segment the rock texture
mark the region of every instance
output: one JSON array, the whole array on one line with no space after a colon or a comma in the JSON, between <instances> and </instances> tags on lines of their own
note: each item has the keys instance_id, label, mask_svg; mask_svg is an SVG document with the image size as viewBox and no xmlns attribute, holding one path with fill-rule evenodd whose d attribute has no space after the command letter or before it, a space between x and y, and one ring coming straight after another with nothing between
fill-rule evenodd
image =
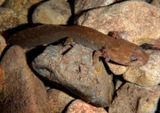
<instances>
[{"instance_id":1,"label":"rock texture","mask_svg":"<svg viewBox=\"0 0 160 113\"><path fill-rule=\"evenodd\" d=\"M5 5L4 3L4 7L6 7L12 9L16 14L18 18L19 24L29 23L28 22L28 17L27 17L29 13L30 8L34 5L39 3L44 0L6 0Z\"/></svg>"},{"instance_id":2,"label":"rock texture","mask_svg":"<svg viewBox=\"0 0 160 113\"><path fill-rule=\"evenodd\" d=\"M5 39L4 40L3 36L0 35L0 57L4 49L7 45Z\"/></svg>"},{"instance_id":3,"label":"rock texture","mask_svg":"<svg viewBox=\"0 0 160 113\"><path fill-rule=\"evenodd\" d=\"M121 87L121 88L117 93L117 95L112 104L109 108L109 113L141 113L153 113L155 112L157 108L157 104L160 96L160 87L158 86L153 88L153 87L149 89L149 88L147 89L143 87L138 86L133 84L128 83Z\"/></svg>"},{"instance_id":4,"label":"rock texture","mask_svg":"<svg viewBox=\"0 0 160 113\"><path fill-rule=\"evenodd\" d=\"M156 7L145 2L135 1L127 1L117 4L109 6L111 7L106 7L93 10L91 10L83 14L78 20L78 24L86 26L91 27L100 31L106 34L110 31L120 31L125 32L122 34L122 38L123 38L137 44L141 44L145 42L147 42L151 43L153 41L151 40L158 39L160 36L160 9Z\"/></svg>"},{"instance_id":5,"label":"rock texture","mask_svg":"<svg viewBox=\"0 0 160 113\"><path fill-rule=\"evenodd\" d=\"M18 20L16 14L13 12L14 11L8 8L4 8L0 7L0 32L4 31L10 28L12 28L16 26L17 26Z\"/></svg>"},{"instance_id":6,"label":"rock texture","mask_svg":"<svg viewBox=\"0 0 160 113\"><path fill-rule=\"evenodd\" d=\"M71 12L70 7L67 1L65 0L57 0L59 1L54 0L50 0L46 2L45 2L37 7L34 12L32 17L33 23L51 24L67 24L67 20L68 22L70 15L71 17Z\"/></svg>"},{"instance_id":7,"label":"rock texture","mask_svg":"<svg viewBox=\"0 0 160 113\"><path fill-rule=\"evenodd\" d=\"M49 113L49 111L47 103L47 94L45 88L43 84L31 71L26 62L24 51L19 47L17 46L13 46L8 50L2 59L1 64L3 71L4 69L4 74L0 74L2 75L0 80L2 81L1 84L3 83L3 87L0 93L0 109L1 113Z\"/></svg>"},{"instance_id":8,"label":"rock texture","mask_svg":"<svg viewBox=\"0 0 160 113\"><path fill-rule=\"evenodd\" d=\"M76 100L72 102L69 106L66 112L67 113L83 113L81 112L86 113L107 113L107 110L106 112L104 108L96 108L96 107L86 103L80 100Z\"/></svg>"},{"instance_id":9,"label":"rock texture","mask_svg":"<svg viewBox=\"0 0 160 113\"><path fill-rule=\"evenodd\" d=\"M48 104L50 108L51 112L52 113L61 113L65 111L66 105L67 107L69 103L73 100L74 100L74 98L63 92L59 90L53 89L51 89L47 91L48 95L48 101L49 103Z\"/></svg>"},{"instance_id":10,"label":"rock texture","mask_svg":"<svg viewBox=\"0 0 160 113\"><path fill-rule=\"evenodd\" d=\"M139 85L149 87L147 86L152 86L160 84L160 64L159 66L160 62L160 51L158 50L152 50L151 54L150 52L150 56L149 60L146 65L143 66L139 68L135 67L129 67L127 71L126 72L125 74L124 72L123 78L128 81Z\"/></svg>"},{"instance_id":11,"label":"rock texture","mask_svg":"<svg viewBox=\"0 0 160 113\"><path fill-rule=\"evenodd\" d=\"M113 85L111 76L107 74L103 65L103 64L98 61L97 60L97 64L93 65L92 56L92 50L79 45L75 44L73 48L69 50L65 47L63 48L59 46L49 46L41 55L36 58L33 64L34 69L40 74L45 77L52 81L62 85L64 87L65 87L71 91L71 92L79 97L84 100L98 106L102 106L105 107L109 105L112 99L113 89ZM65 52L66 49L68 52Z\"/></svg>"}]
</instances>

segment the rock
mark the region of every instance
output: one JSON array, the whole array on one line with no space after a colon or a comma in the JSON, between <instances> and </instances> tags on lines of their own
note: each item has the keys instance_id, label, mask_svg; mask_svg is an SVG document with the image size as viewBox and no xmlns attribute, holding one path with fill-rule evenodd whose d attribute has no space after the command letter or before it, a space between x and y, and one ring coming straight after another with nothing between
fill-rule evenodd
<instances>
[{"instance_id":1,"label":"rock","mask_svg":"<svg viewBox=\"0 0 160 113\"><path fill-rule=\"evenodd\" d=\"M18 46L13 46L7 51L2 59L1 64L3 70L4 68L3 88L2 92L0 94L0 109L1 113L49 113L48 105L47 104L48 100L47 99L47 95L46 90L43 84L31 71L27 64L25 56L24 50L22 49Z\"/></svg>"},{"instance_id":2,"label":"rock","mask_svg":"<svg viewBox=\"0 0 160 113\"><path fill-rule=\"evenodd\" d=\"M34 60L33 65L34 70L38 73L44 77L48 78L49 80L57 83L60 84L72 92L72 94L76 95L82 99L93 104L97 106L101 106L105 107L109 105L112 99L113 89L113 85L111 76L107 74L104 67L102 63L103 62L96 61L98 62L93 65L92 56L93 52L91 49L75 44L74 47L67 52L64 51L69 49L65 48L67 47L62 48L61 46L50 46L39 56ZM63 53L64 55L61 54Z\"/></svg>"},{"instance_id":3,"label":"rock","mask_svg":"<svg viewBox=\"0 0 160 113\"><path fill-rule=\"evenodd\" d=\"M76 100L72 102L69 106L66 112L67 113L107 113L107 110L106 112L104 108L99 108L86 103L81 100Z\"/></svg>"},{"instance_id":4,"label":"rock","mask_svg":"<svg viewBox=\"0 0 160 113\"><path fill-rule=\"evenodd\" d=\"M42 1L44 0L6 0L5 5L4 3L4 7L6 7L12 9L16 14L18 16L19 24L23 24L28 23L28 20L29 10L32 6L37 4L41 2Z\"/></svg>"},{"instance_id":5,"label":"rock","mask_svg":"<svg viewBox=\"0 0 160 113\"><path fill-rule=\"evenodd\" d=\"M59 90L54 89L50 89L47 93L48 93L48 98L49 104L48 104L50 108L51 112L52 113L62 113L67 105L71 102L74 98L63 92Z\"/></svg>"},{"instance_id":6,"label":"rock","mask_svg":"<svg viewBox=\"0 0 160 113\"><path fill-rule=\"evenodd\" d=\"M1 34L0 37L0 57L5 47L7 46L4 38Z\"/></svg>"},{"instance_id":7,"label":"rock","mask_svg":"<svg viewBox=\"0 0 160 113\"><path fill-rule=\"evenodd\" d=\"M75 0L75 13L76 13L89 9L98 8L99 7L106 6L118 1L123 1L121 0Z\"/></svg>"},{"instance_id":8,"label":"rock","mask_svg":"<svg viewBox=\"0 0 160 113\"><path fill-rule=\"evenodd\" d=\"M14 27L17 26L18 22L17 16L16 15L13 11L13 10L6 8L4 8L0 7L0 32L1 32Z\"/></svg>"},{"instance_id":9,"label":"rock","mask_svg":"<svg viewBox=\"0 0 160 113\"><path fill-rule=\"evenodd\" d=\"M50 24L67 24L67 22L71 15L71 11L68 3L66 0L57 0L59 1L54 0L50 0L46 2L45 2L37 7L33 14L32 19L34 24L35 23Z\"/></svg>"},{"instance_id":10,"label":"rock","mask_svg":"<svg viewBox=\"0 0 160 113\"><path fill-rule=\"evenodd\" d=\"M109 31L120 31L124 32L121 37L129 41L137 44L148 43L148 42L151 43L152 41L153 40L158 39L160 36L160 9L156 7L145 2L139 1L126 1L118 4L112 5L110 7L106 7L97 9L91 10L83 14L78 20L78 24L81 25L90 27L102 32L107 35Z\"/></svg>"},{"instance_id":11,"label":"rock","mask_svg":"<svg viewBox=\"0 0 160 113\"><path fill-rule=\"evenodd\" d=\"M150 53L149 60L144 66L138 68L136 67L129 67L127 71L126 72L125 74L124 72L123 78L128 81L142 86L152 86L160 84L160 69L159 71L160 67L160 51L158 50L154 50Z\"/></svg>"},{"instance_id":12,"label":"rock","mask_svg":"<svg viewBox=\"0 0 160 113\"><path fill-rule=\"evenodd\" d=\"M107 63L111 71L116 75L121 75L125 73L127 71L128 67L124 66L111 63L107 62L109 63Z\"/></svg>"},{"instance_id":13,"label":"rock","mask_svg":"<svg viewBox=\"0 0 160 113\"><path fill-rule=\"evenodd\" d=\"M2 93L2 92L4 85L4 78L5 74L4 76L4 71L0 65L0 96ZM1 96L0 97L1 99Z\"/></svg>"},{"instance_id":14,"label":"rock","mask_svg":"<svg viewBox=\"0 0 160 113\"><path fill-rule=\"evenodd\" d=\"M5 1L6 0L0 0L0 5L2 5Z\"/></svg>"},{"instance_id":15,"label":"rock","mask_svg":"<svg viewBox=\"0 0 160 113\"><path fill-rule=\"evenodd\" d=\"M158 0L152 0L151 4L159 8L160 8L160 1Z\"/></svg>"},{"instance_id":16,"label":"rock","mask_svg":"<svg viewBox=\"0 0 160 113\"><path fill-rule=\"evenodd\" d=\"M127 83L123 86L122 86L120 90L118 90L117 95L113 102L109 108L109 113L141 113L154 113L156 111L159 98L160 98L160 88L159 86L150 88L146 89L148 88L141 87L134 84Z\"/></svg>"}]
</instances>

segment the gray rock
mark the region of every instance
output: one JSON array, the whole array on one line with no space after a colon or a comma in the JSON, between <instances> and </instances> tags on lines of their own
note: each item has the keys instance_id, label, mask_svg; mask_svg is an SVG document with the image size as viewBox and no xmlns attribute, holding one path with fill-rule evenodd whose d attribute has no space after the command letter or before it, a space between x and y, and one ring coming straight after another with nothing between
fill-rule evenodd
<instances>
[{"instance_id":1,"label":"gray rock","mask_svg":"<svg viewBox=\"0 0 160 113\"><path fill-rule=\"evenodd\" d=\"M0 109L1 113L48 113L50 112L47 104L48 103L46 90L43 84L31 71L27 64L25 56L24 50L17 46L13 46L7 51L2 59L1 64L2 68L4 71L4 72L3 76L0 76L1 77L0 80L3 82L0 82L1 86L3 87L0 93Z\"/></svg>"},{"instance_id":2,"label":"gray rock","mask_svg":"<svg viewBox=\"0 0 160 113\"><path fill-rule=\"evenodd\" d=\"M71 12L68 2L65 0L50 0L46 2L45 2L37 7L33 14L32 19L33 23L51 24L67 24L67 22L70 16L71 16Z\"/></svg>"},{"instance_id":3,"label":"gray rock","mask_svg":"<svg viewBox=\"0 0 160 113\"><path fill-rule=\"evenodd\" d=\"M56 83L60 84L68 89L74 94L78 96L82 99L86 101L96 105L105 107L109 105L112 99L113 89L113 85L111 76L107 74L102 62L96 61L98 62L94 65L93 66L92 55L92 50L79 45L75 44L73 48L64 55L62 55L63 51L67 48L65 47L63 48L59 46L50 46L39 56L34 60L33 64L33 68L39 73L43 76Z\"/></svg>"},{"instance_id":4,"label":"gray rock","mask_svg":"<svg viewBox=\"0 0 160 113\"><path fill-rule=\"evenodd\" d=\"M159 98L160 98L160 87L158 86L150 88L141 87L134 84L127 83L123 86L122 86L120 90L118 90L116 98L114 99L112 104L109 108L109 113L141 113L154 113L156 111Z\"/></svg>"}]
</instances>

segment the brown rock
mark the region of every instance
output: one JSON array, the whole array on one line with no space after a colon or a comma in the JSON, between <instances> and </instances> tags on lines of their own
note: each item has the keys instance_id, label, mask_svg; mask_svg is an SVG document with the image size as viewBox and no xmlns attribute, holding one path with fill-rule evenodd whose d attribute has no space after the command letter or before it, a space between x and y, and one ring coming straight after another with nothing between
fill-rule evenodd
<instances>
[{"instance_id":1,"label":"brown rock","mask_svg":"<svg viewBox=\"0 0 160 113\"><path fill-rule=\"evenodd\" d=\"M67 105L71 102L74 98L63 92L59 90L53 89L52 89L47 92L48 94L48 100L49 104L48 104L50 108L51 112L52 113L62 113Z\"/></svg>"},{"instance_id":2,"label":"brown rock","mask_svg":"<svg viewBox=\"0 0 160 113\"><path fill-rule=\"evenodd\" d=\"M2 59L1 63L2 67L4 70L4 77L3 81L4 83L2 92L0 94L0 109L1 113L49 113L49 110L47 104L47 96L45 88L43 84L31 71L26 62L25 55L24 51L19 47L17 46L13 46L7 51Z\"/></svg>"},{"instance_id":3,"label":"brown rock","mask_svg":"<svg viewBox=\"0 0 160 113\"><path fill-rule=\"evenodd\" d=\"M126 72L125 74L124 72L123 78L128 81L142 86L152 86L160 84L160 64L159 66L160 62L160 51L158 50L152 50L152 53L151 51L149 59L147 63L147 64L144 65L144 66L137 68L139 67L129 67L127 71Z\"/></svg>"},{"instance_id":4,"label":"brown rock","mask_svg":"<svg viewBox=\"0 0 160 113\"><path fill-rule=\"evenodd\" d=\"M18 17L19 23L20 24L28 23L27 17L29 12L29 8L31 8L31 6L32 6L42 1L43 0L7 0L5 4L4 3L4 7L10 8L11 9L15 12Z\"/></svg>"},{"instance_id":5,"label":"brown rock","mask_svg":"<svg viewBox=\"0 0 160 113\"><path fill-rule=\"evenodd\" d=\"M160 95L160 88L159 86L150 88L146 88L138 86L134 84L126 83L119 91L118 89L117 96L114 100L112 104L109 108L109 113L141 113L154 113L156 111L158 102Z\"/></svg>"},{"instance_id":6,"label":"brown rock","mask_svg":"<svg viewBox=\"0 0 160 113\"><path fill-rule=\"evenodd\" d=\"M98 30L106 34L108 34L109 31L120 31L125 32L122 34L122 38L123 38L137 44L141 44L145 42L151 42L152 40L160 38L160 9L156 7L145 2L135 1L126 1L121 3L113 5L109 7L99 8L100 9L91 10L82 15L78 20L78 24L81 25L87 26Z\"/></svg>"},{"instance_id":7,"label":"brown rock","mask_svg":"<svg viewBox=\"0 0 160 113\"><path fill-rule=\"evenodd\" d=\"M7 46L4 38L2 38L4 37L0 35L0 57L5 47Z\"/></svg>"},{"instance_id":8,"label":"brown rock","mask_svg":"<svg viewBox=\"0 0 160 113\"><path fill-rule=\"evenodd\" d=\"M0 5L2 5L5 1L6 0L0 0Z\"/></svg>"},{"instance_id":9,"label":"brown rock","mask_svg":"<svg viewBox=\"0 0 160 113\"><path fill-rule=\"evenodd\" d=\"M8 8L2 8L1 6L0 11L0 32L4 31L10 28L12 28L16 26L17 26L18 22L18 20L16 14L13 12L14 11Z\"/></svg>"},{"instance_id":10,"label":"brown rock","mask_svg":"<svg viewBox=\"0 0 160 113\"><path fill-rule=\"evenodd\" d=\"M61 46L49 46L42 54L37 57L33 63L33 68L42 76L47 78L53 82L60 84L65 87L69 90L75 95L86 101L98 106L102 106L105 107L109 105L112 99L113 89L114 89L112 81L112 77L109 75L107 73L102 62L97 61L97 64L96 62L94 66L93 63L93 59L92 61L93 55L93 51L90 49L77 44L75 44L73 48L66 52L65 55L62 54L66 48L66 47L62 48Z\"/></svg>"},{"instance_id":11,"label":"brown rock","mask_svg":"<svg viewBox=\"0 0 160 113\"><path fill-rule=\"evenodd\" d=\"M57 0L59 1L54 0L50 0L46 2L45 2L37 7L33 14L32 19L34 23L50 24L67 24L67 22L70 16L71 16L71 12L70 7L67 1L65 0Z\"/></svg>"},{"instance_id":12,"label":"brown rock","mask_svg":"<svg viewBox=\"0 0 160 113\"><path fill-rule=\"evenodd\" d=\"M66 112L67 113L107 113L107 110L106 112L104 108L99 108L86 103L80 100L76 100L72 102L69 106Z\"/></svg>"}]
</instances>

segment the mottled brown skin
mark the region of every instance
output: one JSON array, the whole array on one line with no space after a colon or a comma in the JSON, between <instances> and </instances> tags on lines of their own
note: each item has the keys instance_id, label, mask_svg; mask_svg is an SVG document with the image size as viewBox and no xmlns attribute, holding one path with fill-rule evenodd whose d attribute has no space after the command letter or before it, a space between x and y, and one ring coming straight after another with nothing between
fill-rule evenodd
<instances>
[{"instance_id":1,"label":"mottled brown skin","mask_svg":"<svg viewBox=\"0 0 160 113\"><path fill-rule=\"evenodd\" d=\"M69 37L73 39L74 42L81 44L94 50L102 50L103 52L103 57L107 59L109 58L112 61L119 64L124 65L135 65L140 66L144 64L148 61L148 55L138 46L123 39L119 38L114 38L106 35L94 29L82 26L65 26L47 25L42 25L35 27L24 30L17 33L10 37L10 39L7 43L19 45L24 48L32 48L40 45L52 43L57 41L63 38Z\"/></svg>"}]
</instances>

